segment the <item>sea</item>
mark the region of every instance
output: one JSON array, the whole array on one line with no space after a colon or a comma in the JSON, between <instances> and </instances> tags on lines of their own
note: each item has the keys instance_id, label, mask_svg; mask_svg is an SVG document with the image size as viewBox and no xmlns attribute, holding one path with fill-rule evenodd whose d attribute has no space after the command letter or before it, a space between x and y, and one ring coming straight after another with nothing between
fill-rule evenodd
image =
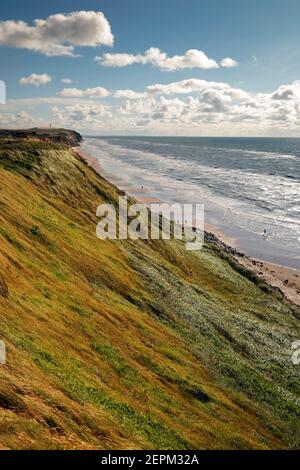
<instances>
[{"instance_id":1,"label":"sea","mask_svg":"<svg viewBox=\"0 0 300 470\"><path fill-rule=\"evenodd\" d=\"M84 138L82 150L97 158L103 169L116 184L125 188L134 195L137 188L142 188L149 197L157 198L168 203L204 204L206 223L218 227L235 246L248 255L263 260L290 267L300 270L300 138L215 138L193 137L88 137Z\"/></svg>"}]
</instances>

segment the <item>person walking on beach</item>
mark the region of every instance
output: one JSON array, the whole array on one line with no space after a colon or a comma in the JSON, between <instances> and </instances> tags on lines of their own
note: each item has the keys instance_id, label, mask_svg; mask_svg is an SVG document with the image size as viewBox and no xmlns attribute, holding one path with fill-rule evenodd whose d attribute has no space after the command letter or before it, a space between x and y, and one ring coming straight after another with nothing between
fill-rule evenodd
<instances>
[{"instance_id":1,"label":"person walking on beach","mask_svg":"<svg viewBox=\"0 0 300 470\"><path fill-rule=\"evenodd\" d=\"M264 229L263 235L263 239L266 240L267 238L267 229Z\"/></svg>"}]
</instances>

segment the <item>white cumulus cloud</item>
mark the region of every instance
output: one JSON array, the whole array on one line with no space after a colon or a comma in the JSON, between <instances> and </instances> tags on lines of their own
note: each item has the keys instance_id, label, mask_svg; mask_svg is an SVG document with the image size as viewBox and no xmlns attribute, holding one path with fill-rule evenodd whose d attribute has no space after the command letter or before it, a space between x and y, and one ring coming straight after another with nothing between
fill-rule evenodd
<instances>
[{"instance_id":1,"label":"white cumulus cloud","mask_svg":"<svg viewBox=\"0 0 300 470\"><path fill-rule=\"evenodd\" d=\"M228 58L224 58L220 63L221 66L227 68L231 68L236 67L238 66L238 62L235 60L231 58L227 57Z\"/></svg>"},{"instance_id":2,"label":"white cumulus cloud","mask_svg":"<svg viewBox=\"0 0 300 470\"><path fill-rule=\"evenodd\" d=\"M45 19L35 19L32 26L23 21L8 20L0 22L0 45L4 45L19 48L32 50L43 54L47 56L76 56L74 49L75 46L84 46L94 47L102 45L113 46L113 36L110 25L108 21L102 12L88 11L78 11L67 14L63 13L52 15Z\"/></svg>"},{"instance_id":3,"label":"white cumulus cloud","mask_svg":"<svg viewBox=\"0 0 300 470\"><path fill-rule=\"evenodd\" d=\"M20 78L19 83L23 86L28 86L32 85L38 87L42 85L46 85L52 81L52 77L49 75L45 73L41 74L32 73L32 74L26 77Z\"/></svg>"},{"instance_id":4,"label":"white cumulus cloud","mask_svg":"<svg viewBox=\"0 0 300 470\"><path fill-rule=\"evenodd\" d=\"M139 55L136 56L131 54L123 53L105 53L102 57L97 55L94 59L95 62L102 65L106 66L117 67L123 67L134 64L135 63L145 63L147 62L142 62L143 58L143 56Z\"/></svg>"},{"instance_id":5,"label":"white cumulus cloud","mask_svg":"<svg viewBox=\"0 0 300 470\"><path fill-rule=\"evenodd\" d=\"M131 100L139 99L144 97L145 95L145 93L139 92L137 92L133 90L127 89L123 89L125 90L118 90L114 93L114 97L117 98L123 98Z\"/></svg>"},{"instance_id":6,"label":"white cumulus cloud","mask_svg":"<svg viewBox=\"0 0 300 470\"><path fill-rule=\"evenodd\" d=\"M75 104L77 105L66 106L63 108L57 107L53 107L52 111L54 115L54 119L58 122L65 123L66 121L75 125L90 124L99 122L104 116L109 117L111 116L109 107L102 104Z\"/></svg>"},{"instance_id":7,"label":"white cumulus cloud","mask_svg":"<svg viewBox=\"0 0 300 470\"><path fill-rule=\"evenodd\" d=\"M234 59L228 58L223 59L219 65L216 60L209 58L203 51L196 49L187 50L184 55L175 55L169 58L166 53L157 48L152 47L143 54L113 53L106 53L101 56L96 56L94 60L97 63L104 66L119 67L123 67L134 64L150 64L164 71L172 71L186 69L193 69L198 68L204 70L218 68L221 66L226 68L237 66L238 64Z\"/></svg>"},{"instance_id":8,"label":"white cumulus cloud","mask_svg":"<svg viewBox=\"0 0 300 470\"><path fill-rule=\"evenodd\" d=\"M110 92L105 88L101 87L95 87L93 88L82 89L76 88L64 88L59 94L59 96L64 97L70 97L77 98L75 97L82 98L80 97L99 98L104 98L108 96L109 96Z\"/></svg>"},{"instance_id":9,"label":"white cumulus cloud","mask_svg":"<svg viewBox=\"0 0 300 470\"><path fill-rule=\"evenodd\" d=\"M295 99L299 101L300 99L300 83L297 81L290 85L283 85L278 88L272 95L272 99L275 100L282 101L293 100Z\"/></svg>"},{"instance_id":10,"label":"white cumulus cloud","mask_svg":"<svg viewBox=\"0 0 300 470\"><path fill-rule=\"evenodd\" d=\"M184 94L201 93L206 92L210 90L221 91L229 95L238 99L245 98L249 95L246 92L240 89L233 88L229 85L225 83L221 82L216 82L203 80L199 79L187 79L177 82L172 82L168 84L157 84L148 86L146 90L148 93L153 95L158 94L170 95L171 94Z\"/></svg>"},{"instance_id":11,"label":"white cumulus cloud","mask_svg":"<svg viewBox=\"0 0 300 470\"><path fill-rule=\"evenodd\" d=\"M10 113L0 114L0 126L10 128L22 128L36 126L40 125L41 126L45 126L45 122L43 119L34 117L25 111L21 111L16 114Z\"/></svg>"}]
</instances>

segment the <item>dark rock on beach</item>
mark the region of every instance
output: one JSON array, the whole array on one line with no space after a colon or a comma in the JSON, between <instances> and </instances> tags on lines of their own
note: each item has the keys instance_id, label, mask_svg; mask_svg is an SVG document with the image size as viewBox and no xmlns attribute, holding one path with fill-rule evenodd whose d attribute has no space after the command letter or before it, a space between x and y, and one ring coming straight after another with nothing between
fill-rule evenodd
<instances>
[{"instance_id":1,"label":"dark rock on beach","mask_svg":"<svg viewBox=\"0 0 300 470\"><path fill-rule=\"evenodd\" d=\"M224 252L233 256L235 256L244 257L245 255L237 250L236 248L232 247L221 240L212 233L210 232L205 231L204 234L204 242L207 243L214 245L218 247L224 251Z\"/></svg>"}]
</instances>

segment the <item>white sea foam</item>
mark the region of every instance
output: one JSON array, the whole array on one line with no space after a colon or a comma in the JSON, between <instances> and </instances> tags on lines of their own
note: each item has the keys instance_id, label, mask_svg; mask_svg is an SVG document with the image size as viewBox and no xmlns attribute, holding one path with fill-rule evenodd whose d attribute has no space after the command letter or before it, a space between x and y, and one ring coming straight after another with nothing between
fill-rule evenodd
<instances>
[{"instance_id":1,"label":"white sea foam","mask_svg":"<svg viewBox=\"0 0 300 470\"><path fill-rule=\"evenodd\" d=\"M166 201L204 203L206 210L206 220L213 223L219 222L247 230L260 235L266 226L272 240L299 249L300 223L300 180L286 177L282 174L268 174L268 163L266 164L267 172L260 172L260 167L245 159L238 169L222 166L223 160L228 165L227 155L237 154L241 160L246 154L255 159L278 160L280 165L286 169L287 162L295 160L300 162L299 157L290 154L240 149L232 149L216 147L207 149L203 146L201 151L217 154L219 165L210 166L205 153L206 160L194 156L189 160L184 152L184 147L191 147L182 143L178 152L178 142L175 154L161 152L162 142L156 144L145 139L143 146L148 148L133 148L122 143L122 138L111 141L95 138L88 138L83 145L85 150L100 160L101 164L105 170L124 180L124 184L129 184L133 187L144 186L150 194ZM233 160L232 166L238 166L239 160ZM193 147L194 154L198 150ZM180 157L181 151L185 158ZM164 144L173 148L171 144Z\"/></svg>"}]
</instances>

